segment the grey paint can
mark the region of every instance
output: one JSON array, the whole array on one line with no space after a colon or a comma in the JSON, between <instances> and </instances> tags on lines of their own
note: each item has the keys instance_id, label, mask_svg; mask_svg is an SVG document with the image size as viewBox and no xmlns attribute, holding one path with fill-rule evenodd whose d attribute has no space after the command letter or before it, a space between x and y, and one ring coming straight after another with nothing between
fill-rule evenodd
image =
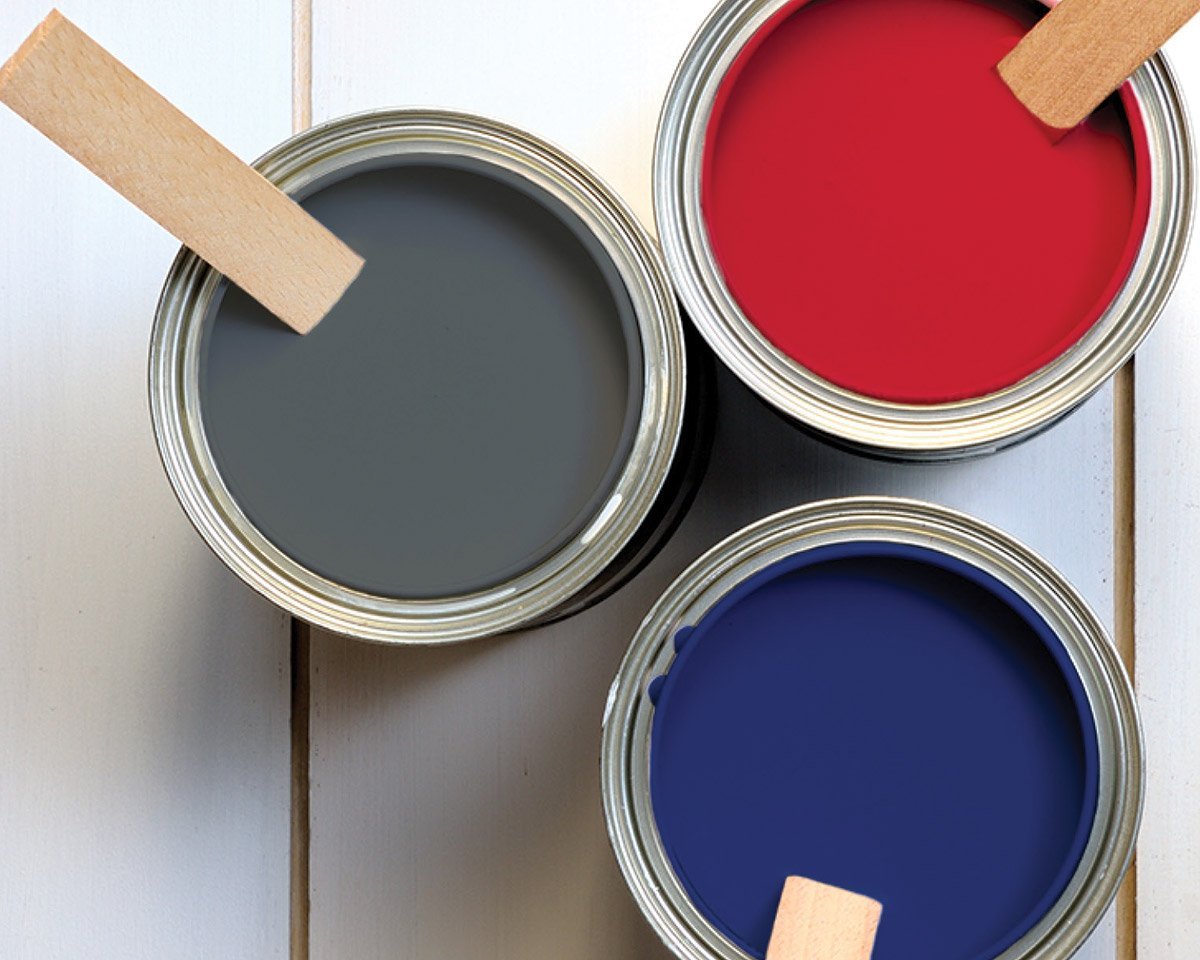
<instances>
[{"instance_id":1,"label":"grey paint can","mask_svg":"<svg viewBox=\"0 0 1200 960\"><path fill-rule=\"evenodd\" d=\"M703 371L688 368L681 320L657 248L622 202L592 174L550 145L506 126L472 116L430 111L389 111L335 120L292 138L258 161L258 168L364 256L368 266L340 304L310 335L299 338L185 249L165 282L152 341L150 407L167 475L191 520L220 558L263 595L311 623L350 635L390 642L444 642L495 633L562 616L605 595L649 557L679 517L694 488L707 448Z\"/></svg>"}]
</instances>

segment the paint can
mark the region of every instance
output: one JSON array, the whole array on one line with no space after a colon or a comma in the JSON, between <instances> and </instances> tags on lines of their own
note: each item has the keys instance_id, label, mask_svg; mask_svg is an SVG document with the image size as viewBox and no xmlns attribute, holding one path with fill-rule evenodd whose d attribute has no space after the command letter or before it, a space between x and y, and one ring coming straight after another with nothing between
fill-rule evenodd
<instances>
[{"instance_id":1,"label":"paint can","mask_svg":"<svg viewBox=\"0 0 1200 960\"><path fill-rule=\"evenodd\" d=\"M705 364L685 357L686 336L658 248L622 201L597 177L557 148L505 124L463 114L429 110L390 110L339 118L298 134L261 157L256 168L357 248L369 265L334 312L306 338L291 334L185 248L171 267L160 301L151 343L150 402L155 435L168 477L188 517L221 560L259 593L307 622L339 633L387 643L442 643L497 633L561 617L603 597L649 559L684 511L705 464L710 435Z\"/></svg>"},{"instance_id":2,"label":"paint can","mask_svg":"<svg viewBox=\"0 0 1200 960\"><path fill-rule=\"evenodd\" d=\"M926 503L890 498L855 498L815 503L776 514L735 533L692 564L662 596L638 629L608 696L603 725L601 787L609 837L634 899L662 941L683 960L762 958L785 876L804 875L879 899L885 907L874 957L883 960L911 957L1065 960L1084 942L1112 901L1133 851L1144 787L1140 729L1132 686L1102 625L1077 592L1046 561L1004 533L971 517Z\"/></svg>"},{"instance_id":3,"label":"paint can","mask_svg":"<svg viewBox=\"0 0 1200 960\"><path fill-rule=\"evenodd\" d=\"M1090 120L1054 146L993 73L992 64L1045 9L1019 0L969 4L950 0L840 0L810 6L795 0L724 0L700 27L676 70L661 113L654 163L654 201L659 237L686 311L720 359L758 395L795 422L848 449L891 459L940 460L990 452L1034 435L1077 407L1129 358L1161 312L1182 265L1194 202L1193 142L1177 85L1162 55L1151 57L1104 108L1107 126ZM1004 139L997 144L970 117L975 94L1004 117ZM928 165L949 180L935 215L923 212L942 185L930 183ZM1113 143L1126 136L1126 172L1114 173ZM941 39L932 28L943 19L956 34ZM921 141L939 136L931 165ZM1056 185L1036 166L1053 159ZM954 57L928 53L930 36ZM958 69L974 42L977 58ZM1014 160L997 160L1012 142ZM1103 181L1112 172L1121 190Z\"/></svg>"}]
</instances>

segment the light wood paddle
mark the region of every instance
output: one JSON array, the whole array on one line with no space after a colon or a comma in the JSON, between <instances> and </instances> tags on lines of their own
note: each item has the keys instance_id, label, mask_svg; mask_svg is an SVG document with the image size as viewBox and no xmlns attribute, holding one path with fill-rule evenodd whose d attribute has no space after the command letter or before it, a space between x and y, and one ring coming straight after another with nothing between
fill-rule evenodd
<instances>
[{"instance_id":1,"label":"light wood paddle","mask_svg":"<svg viewBox=\"0 0 1200 960\"><path fill-rule=\"evenodd\" d=\"M1199 10L1200 0L1061 0L1018 44L998 65L1000 76L1025 107L1049 127L1067 131L1080 123Z\"/></svg>"},{"instance_id":2,"label":"light wood paddle","mask_svg":"<svg viewBox=\"0 0 1200 960\"><path fill-rule=\"evenodd\" d=\"M881 903L862 895L802 877L794 876L786 878L765 960L870 960L882 911Z\"/></svg>"},{"instance_id":3,"label":"light wood paddle","mask_svg":"<svg viewBox=\"0 0 1200 960\"><path fill-rule=\"evenodd\" d=\"M364 263L358 255L298 205L195 124L55 9L0 69L0 99L296 331L306 333L324 317L358 275Z\"/></svg>"}]
</instances>

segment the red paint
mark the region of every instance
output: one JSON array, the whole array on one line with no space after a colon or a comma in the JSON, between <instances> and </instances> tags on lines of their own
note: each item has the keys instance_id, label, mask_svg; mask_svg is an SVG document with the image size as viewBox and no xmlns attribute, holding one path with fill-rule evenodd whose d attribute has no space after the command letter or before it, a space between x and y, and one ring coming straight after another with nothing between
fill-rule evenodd
<instances>
[{"instance_id":1,"label":"red paint","mask_svg":"<svg viewBox=\"0 0 1200 960\"><path fill-rule=\"evenodd\" d=\"M1011 95L993 68L1037 19L1037 7L981 0L818 0L790 5L759 31L722 82L708 133L701 197L712 246L732 293L748 316L775 345L819 376L864 395L916 404L978 397L1011 385L1060 355L1095 323L1126 277L1145 230L1149 204L1148 160L1140 116L1128 90L1058 142Z\"/></svg>"}]
</instances>

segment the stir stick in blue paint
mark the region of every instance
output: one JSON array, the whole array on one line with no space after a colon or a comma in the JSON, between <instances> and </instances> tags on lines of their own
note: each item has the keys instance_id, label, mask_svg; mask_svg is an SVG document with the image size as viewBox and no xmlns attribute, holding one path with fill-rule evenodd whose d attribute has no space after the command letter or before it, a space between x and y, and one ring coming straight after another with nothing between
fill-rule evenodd
<instances>
[{"instance_id":1,"label":"stir stick in blue paint","mask_svg":"<svg viewBox=\"0 0 1200 960\"><path fill-rule=\"evenodd\" d=\"M817 548L781 561L731 591L686 637L657 693L651 744L651 792L656 825L675 872L699 910L734 943L756 958L764 955L784 880L795 873L862 893L886 905L874 956L879 960L991 960L1036 925L1064 890L1082 855L1095 813L1098 782L1097 735L1084 690L1060 641L1026 603L988 574L933 551L894 544L863 543Z\"/></svg>"}]
</instances>

